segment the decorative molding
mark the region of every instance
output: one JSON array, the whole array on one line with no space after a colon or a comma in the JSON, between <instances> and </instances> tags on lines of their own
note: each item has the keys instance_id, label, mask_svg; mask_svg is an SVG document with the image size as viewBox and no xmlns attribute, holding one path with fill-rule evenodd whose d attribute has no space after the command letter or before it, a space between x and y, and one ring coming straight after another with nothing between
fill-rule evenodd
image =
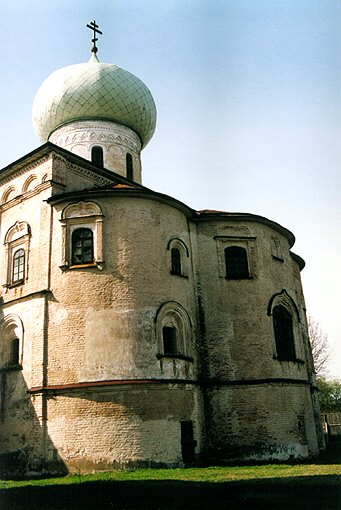
<instances>
[{"instance_id":1,"label":"decorative molding","mask_svg":"<svg viewBox=\"0 0 341 510\"><path fill-rule=\"evenodd\" d=\"M52 187L51 184L60 185L59 183L54 183L50 181L46 181L41 184L38 184L34 189L29 191L24 194L21 194L17 196L0 206L0 211L5 211L26 200L38 194L42 191L50 187Z\"/></svg>"},{"instance_id":2,"label":"decorative molding","mask_svg":"<svg viewBox=\"0 0 341 510\"><path fill-rule=\"evenodd\" d=\"M63 163L66 169L72 172L76 175L79 175L88 178L96 183L105 185L113 183L112 179L107 178L103 177L92 171L78 165L71 163L64 158L58 155L54 154L52 158L56 161L64 162Z\"/></svg>"},{"instance_id":3,"label":"decorative molding","mask_svg":"<svg viewBox=\"0 0 341 510\"><path fill-rule=\"evenodd\" d=\"M24 194L30 191L34 191L33 190L38 184L38 179L36 174L31 174L25 181L22 187L22 194ZM36 181L37 181L34 187L30 189L29 189L33 182Z\"/></svg>"},{"instance_id":4,"label":"decorative molding","mask_svg":"<svg viewBox=\"0 0 341 510\"><path fill-rule=\"evenodd\" d=\"M14 193L16 190L16 188L12 185L8 186L2 195L1 201L1 205L3 205L13 199L15 196L11 199L10 200L10 195Z\"/></svg>"},{"instance_id":5,"label":"decorative molding","mask_svg":"<svg viewBox=\"0 0 341 510\"><path fill-rule=\"evenodd\" d=\"M297 319L299 323L301 322L298 308L293 298L289 294L286 289L283 289L279 292L274 294L270 299L267 309L267 315L270 316L272 315L272 311L274 306L279 304L283 305L288 308L291 312L296 314Z\"/></svg>"},{"instance_id":6,"label":"decorative molding","mask_svg":"<svg viewBox=\"0 0 341 510\"><path fill-rule=\"evenodd\" d=\"M65 148L71 145L78 144L87 145L96 142L104 144L107 150L110 144L122 145L130 148L132 151L141 152L141 143L139 137L131 128L111 122L99 121L78 121L59 128L51 135L49 140L53 143L57 145Z\"/></svg>"},{"instance_id":7,"label":"decorative molding","mask_svg":"<svg viewBox=\"0 0 341 510\"><path fill-rule=\"evenodd\" d=\"M18 222L18 221L11 227L10 227L5 236L4 242L5 244L13 241L26 235L30 235L30 227L28 223L24 221Z\"/></svg>"},{"instance_id":8,"label":"decorative molding","mask_svg":"<svg viewBox=\"0 0 341 510\"><path fill-rule=\"evenodd\" d=\"M13 174L15 174L15 177L18 177L37 168L38 167L46 163L50 160L52 160L52 154L47 155L40 158L36 161L27 165L26 164L23 168L19 169L15 166L12 167L6 171L6 177L2 177L0 173L0 181L1 185L5 184L12 181L13 179Z\"/></svg>"},{"instance_id":9,"label":"decorative molding","mask_svg":"<svg viewBox=\"0 0 341 510\"><path fill-rule=\"evenodd\" d=\"M79 201L81 202L70 204L62 210L62 220L67 219L83 217L96 216L103 216L101 208L97 203L93 202L87 202Z\"/></svg>"}]
</instances>

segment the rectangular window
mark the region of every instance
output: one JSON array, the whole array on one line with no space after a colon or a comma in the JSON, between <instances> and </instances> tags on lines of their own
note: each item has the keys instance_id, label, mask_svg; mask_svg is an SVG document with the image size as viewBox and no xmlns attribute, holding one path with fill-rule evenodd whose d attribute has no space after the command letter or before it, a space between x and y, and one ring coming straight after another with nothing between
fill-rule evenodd
<instances>
[{"instance_id":1,"label":"rectangular window","mask_svg":"<svg viewBox=\"0 0 341 510\"><path fill-rule=\"evenodd\" d=\"M249 278L248 261L247 257L247 253L245 249L237 246L226 247L225 252L226 273L227 279L245 279Z\"/></svg>"},{"instance_id":2,"label":"rectangular window","mask_svg":"<svg viewBox=\"0 0 341 510\"><path fill-rule=\"evenodd\" d=\"M13 256L13 263L12 282L14 283L18 282L24 279L25 267L25 252L23 248L16 250Z\"/></svg>"},{"instance_id":3,"label":"rectangular window","mask_svg":"<svg viewBox=\"0 0 341 510\"><path fill-rule=\"evenodd\" d=\"M72 265L81 264L89 264L93 262L93 233L91 229L87 228L80 228L73 231L72 236Z\"/></svg>"},{"instance_id":4,"label":"rectangular window","mask_svg":"<svg viewBox=\"0 0 341 510\"><path fill-rule=\"evenodd\" d=\"M171 355L177 354L178 353L177 344L177 333L176 328L169 326L164 326L163 329L163 338L164 354Z\"/></svg>"}]
</instances>

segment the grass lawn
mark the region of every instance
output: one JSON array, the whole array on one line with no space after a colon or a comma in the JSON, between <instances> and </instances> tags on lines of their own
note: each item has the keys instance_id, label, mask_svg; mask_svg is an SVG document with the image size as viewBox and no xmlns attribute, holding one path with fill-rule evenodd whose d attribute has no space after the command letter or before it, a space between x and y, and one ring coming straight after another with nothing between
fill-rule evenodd
<instances>
[{"instance_id":1,"label":"grass lawn","mask_svg":"<svg viewBox=\"0 0 341 510\"><path fill-rule=\"evenodd\" d=\"M60 478L18 481L0 481L0 510L80 510L93 509L97 510L182 509L189 510L193 509L264 510L341 510L341 463L319 463L293 465L277 464L253 466L218 467L177 469L142 469L117 471L85 475L79 473Z\"/></svg>"},{"instance_id":2,"label":"grass lawn","mask_svg":"<svg viewBox=\"0 0 341 510\"><path fill-rule=\"evenodd\" d=\"M174 481L202 483L224 483L234 481L249 480L266 480L277 481L284 478L295 478L297 483L301 483L303 477L320 476L332 476L341 477L341 464L305 464L301 465L271 464L269 465L225 467L219 467L175 469L151 469L119 470L110 472L91 474L72 474L64 477L33 480L14 481L0 480L0 490L13 488L73 485L92 482L139 481Z\"/></svg>"}]
</instances>

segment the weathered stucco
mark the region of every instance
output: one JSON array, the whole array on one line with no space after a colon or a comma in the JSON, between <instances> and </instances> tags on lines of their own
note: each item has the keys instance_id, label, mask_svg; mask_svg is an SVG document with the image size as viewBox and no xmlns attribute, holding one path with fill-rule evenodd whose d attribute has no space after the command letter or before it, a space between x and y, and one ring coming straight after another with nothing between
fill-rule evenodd
<instances>
[{"instance_id":1,"label":"weathered stucco","mask_svg":"<svg viewBox=\"0 0 341 510\"><path fill-rule=\"evenodd\" d=\"M316 401L312 362L297 258L290 253L293 235L275 223L257 216L207 212L196 213L177 201L120 179L112 172L101 171L63 150L47 144L40 159L39 152L17 165L3 170L0 175L2 288L0 325L1 403L0 439L2 475L110 469L121 465L181 465L186 462L185 447L193 450L192 462L217 462L301 458L317 455L322 445ZM296 360L284 361L277 360L270 301L278 298L290 301L293 311ZM27 273L23 282L13 286L9 280L6 234L18 222L26 222ZM69 253L70 233L75 225L90 225L94 233L95 263L83 266L72 266ZM223 251L227 246L241 246L247 249L250 275L246 280L227 280ZM174 324L181 332L179 356L163 353L162 327ZM170 266L171 246L179 246L182 252L183 275L172 274ZM14 335L20 339L20 363L14 367L8 364L9 342ZM186 439L184 429L192 426L193 438Z\"/></svg>"}]
</instances>

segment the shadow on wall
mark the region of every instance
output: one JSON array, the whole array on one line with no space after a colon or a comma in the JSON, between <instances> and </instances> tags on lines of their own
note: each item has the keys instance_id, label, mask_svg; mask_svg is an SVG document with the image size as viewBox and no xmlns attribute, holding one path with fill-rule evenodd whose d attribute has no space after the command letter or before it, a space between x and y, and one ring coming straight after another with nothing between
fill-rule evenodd
<instances>
[{"instance_id":1,"label":"shadow on wall","mask_svg":"<svg viewBox=\"0 0 341 510\"><path fill-rule=\"evenodd\" d=\"M30 476L40 476L46 473L63 475L67 474L67 469L47 433L47 424L44 397L31 397L22 373L21 367L8 367L8 369L1 369L0 376L1 399L0 404L0 478L18 478ZM30 399L35 398L35 402Z\"/></svg>"}]
</instances>

